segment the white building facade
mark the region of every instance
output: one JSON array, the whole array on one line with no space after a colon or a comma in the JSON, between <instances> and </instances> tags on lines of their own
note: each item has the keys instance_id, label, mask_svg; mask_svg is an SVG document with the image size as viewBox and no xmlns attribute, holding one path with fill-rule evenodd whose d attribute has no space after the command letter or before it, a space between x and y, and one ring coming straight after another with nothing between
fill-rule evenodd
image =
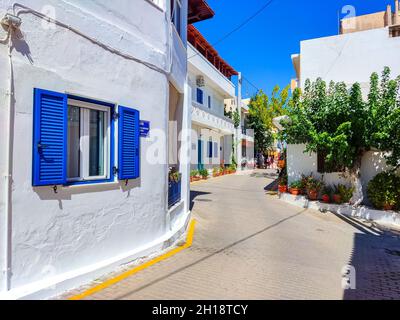
<instances>
[{"instance_id":1,"label":"white building facade","mask_svg":"<svg viewBox=\"0 0 400 320\"><path fill-rule=\"evenodd\" d=\"M189 198L190 140L181 137L177 161L171 162L169 146L171 141L169 121L176 121L178 128L190 130L191 111L188 97L191 93L187 80L187 35L188 0L124 0L112 1L100 0L86 1L72 0L20 1L21 5L14 5L12 0L1 1L0 18L7 13L20 17L22 24L13 28L8 42L6 25L0 32L0 38L6 38L0 45L0 70L6 70L0 82L0 127L5 128L0 136L0 194L0 297L12 299L25 298L47 298L86 283L122 265L163 250L185 232L190 217ZM171 207L168 195L171 187L167 175L172 164L181 174L181 183L178 196Z\"/></svg>"},{"instance_id":2,"label":"white building facade","mask_svg":"<svg viewBox=\"0 0 400 320\"><path fill-rule=\"evenodd\" d=\"M235 99L235 87L230 79L232 75L238 74L232 68L221 59L215 51L210 52L206 50L212 50L211 46L193 26L189 26L188 53L188 83L191 89L192 136L191 147L192 160L190 169L195 170L208 169L211 174L212 169L231 164L233 156L233 139L235 132L233 120L225 116L225 108L224 103L225 99Z\"/></svg>"},{"instance_id":3,"label":"white building facade","mask_svg":"<svg viewBox=\"0 0 400 320\"><path fill-rule=\"evenodd\" d=\"M370 78L372 73L376 72L380 74L386 65L390 68L394 77L400 76L400 61L399 57L400 47L400 33L393 32L399 27L391 21L400 23L399 4L396 0L395 13L392 12L389 5L387 12L352 18L351 23L343 19L341 35L303 41L300 45L300 54L292 54L292 61L296 74L296 78L292 80L292 90L296 87L304 88L306 79L314 81L320 78L328 83L332 81L346 83L349 87L357 82L361 85L364 98L368 97ZM304 154L305 145L289 145L287 149L287 160L289 180L289 184L300 179L302 174L313 174L318 177L322 176L318 171L318 159L316 154ZM362 183L365 191L369 181L379 173L388 169L383 154L377 150L368 152L362 160L361 175ZM338 173L323 174L325 182L329 184L350 183L349 179ZM385 17L392 17L389 24ZM346 26L354 29L343 29Z\"/></svg>"}]
</instances>

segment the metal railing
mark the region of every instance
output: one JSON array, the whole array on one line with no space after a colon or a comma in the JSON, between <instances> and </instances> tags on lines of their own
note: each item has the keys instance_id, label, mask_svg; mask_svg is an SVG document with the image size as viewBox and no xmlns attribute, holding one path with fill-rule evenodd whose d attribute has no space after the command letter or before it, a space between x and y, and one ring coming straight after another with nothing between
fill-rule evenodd
<instances>
[{"instance_id":1,"label":"metal railing","mask_svg":"<svg viewBox=\"0 0 400 320\"><path fill-rule=\"evenodd\" d=\"M181 201L181 184L182 186L181 180L177 181L169 181L168 194L168 207L170 208L172 207Z\"/></svg>"}]
</instances>

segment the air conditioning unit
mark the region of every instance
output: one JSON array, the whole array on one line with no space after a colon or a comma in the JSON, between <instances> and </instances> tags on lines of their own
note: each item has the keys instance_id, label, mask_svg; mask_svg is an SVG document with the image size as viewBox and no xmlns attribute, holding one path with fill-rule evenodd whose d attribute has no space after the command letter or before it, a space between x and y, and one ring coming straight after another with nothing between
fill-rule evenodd
<instances>
[{"instance_id":1,"label":"air conditioning unit","mask_svg":"<svg viewBox=\"0 0 400 320\"><path fill-rule=\"evenodd\" d=\"M200 87L204 87L205 85L205 80L203 76L198 76L196 82L197 86Z\"/></svg>"}]
</instances>

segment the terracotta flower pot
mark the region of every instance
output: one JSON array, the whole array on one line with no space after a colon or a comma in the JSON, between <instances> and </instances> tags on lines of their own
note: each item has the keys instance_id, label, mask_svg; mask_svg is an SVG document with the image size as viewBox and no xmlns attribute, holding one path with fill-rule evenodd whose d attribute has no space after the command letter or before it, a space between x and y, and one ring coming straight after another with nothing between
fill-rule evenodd
<instances>
[{"instance_id":1,"label":"terracotta flower pot","mask_svg":"<svg viewBox=\"0 0 400 320\"><path fill-rule=\"evenodd\" d=\"M318 198L318 191L314 190L310 190L308 193L309 200L314 201L316 201Z\"/></svg>"},{"instance_id":2,"label":"terracotta flower pot","mask_svg":"<svg viewBox=\"0 0 400 320\"><path fill-rule=\"evenodd\" d=\"M323 195L322 197L322 201L325 203L330 203L330 196L328 195Z\"/></svg>"},{"instance_id":3,"label":"terracotta flower pot","mask_svg":"<svg viewBox=\"0 0 400 320\"><path fill-rule=\"evenodd\" d=\"M342 204L342 199L340 195L336 194L334 196L333 194L333 199L336 204Z\"/></svg>"},{"instance_id":4,"label":"terracotta flower pot","mask_svg":"<svg viewBox=\"0 0 400 320\"><path fill-rule=\"evenodd\" d=\"M296 188L291 188L290 192L291 194L296 196L300 195L301 191L300 189Z\"/></svg>"},{"instance_id":5,"label":"terracotta flower pot","mask_svg":"<svg viewBox=\"0 0 400 320\"><path fill-rule=\"evenodd\" d=\"M288 190L287 186L279 186L278 189L280 193L286 193Z\"/></svg>"},{"instance_id":6,"label":"terracotta flower pot","mask_svg":"<svg viewBox=\"0 0 400 320\"><path fill-rule=\"evenodd\" d=\"M384 210L386 211L390 211L394 209L394 206L389 204L385 204L383 207Z\"/></svg>"}]
</instances>

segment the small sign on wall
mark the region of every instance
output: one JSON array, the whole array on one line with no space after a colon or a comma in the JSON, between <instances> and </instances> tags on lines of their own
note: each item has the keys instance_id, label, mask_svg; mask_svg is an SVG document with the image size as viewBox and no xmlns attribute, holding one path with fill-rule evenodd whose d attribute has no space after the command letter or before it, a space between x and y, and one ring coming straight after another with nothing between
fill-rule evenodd
<instances>
[{"instance_id":1,"label":"small sign on wall","mask_svg":"<svg viewBox=\"0 0 400 320\"><path fill-rule=\"evenodd\" d=\"M141 120L140 123L140 136L144 138L148 138L150 135L150 122L148 121Z\"/></svg>"}]
</instances>

